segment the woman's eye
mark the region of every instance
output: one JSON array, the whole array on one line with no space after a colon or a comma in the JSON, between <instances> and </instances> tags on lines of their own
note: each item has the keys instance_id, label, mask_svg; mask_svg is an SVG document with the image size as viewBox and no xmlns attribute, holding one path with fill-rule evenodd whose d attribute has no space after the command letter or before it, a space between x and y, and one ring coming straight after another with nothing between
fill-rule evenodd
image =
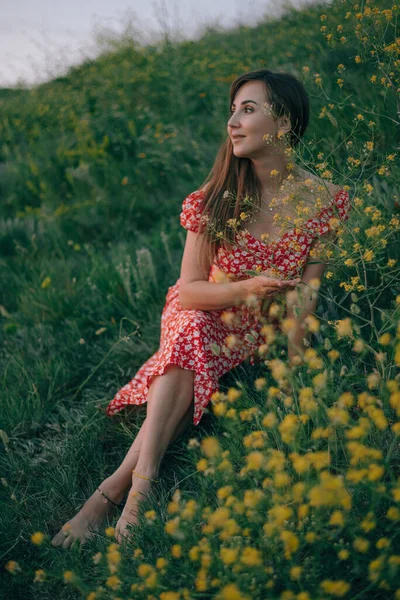
<instances>
[{"instance_id":1,"label":"woman's eye","mask_svg":"<svg viewBox=\"0 0 400 600\"><path fill-rule=\"evenodd\" d=\"M249 110L252 112L253 112L253 109L250 107L246 107L245 106L244 111ZM232 115L235 111L231 109L229 112L230 115Z\"/></svg>"}]
</instances>

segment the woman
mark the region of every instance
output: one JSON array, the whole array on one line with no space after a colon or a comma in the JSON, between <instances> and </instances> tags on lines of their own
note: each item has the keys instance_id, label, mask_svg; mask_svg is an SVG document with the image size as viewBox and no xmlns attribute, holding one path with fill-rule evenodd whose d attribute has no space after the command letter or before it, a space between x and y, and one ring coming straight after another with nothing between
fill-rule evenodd
<instances>
[{"instance_id":1,"label":"woman","mask_svg":"<svg viewBox=\"0 0 400 600\"><path fill-rule=\"evenodd\" d=\"M192 193L184 200L180 219L187 232L180 277L168 291L162 317L160 348L140 369L134 378L121 389L107 407L107 414L112 415L126 406L147 402L146 418L133 444L119 468L101 484L79 512L52 540L53 545L68 548L75 539L84 542L121 503L130 488L130 493L116 527L116 539L120 542L128 533L128 524L136 524L140 496L144 497L158 480L160 465L167 448L192 422L197 425L213 393L218 390L218 379L245 359L253 356L265 341L261 334L265 298L286 299L286 315L294 320L287 357L295 363L304 348L302 319L316 309L316 294L305 296L301 316L293 308L300 274L302 285L321 278L326 265L315 260L316 245L319 237L330 232L329 220L338 211L342 220L348 219L349 199L347 191L318 179L290 162L289 155L306 130L309 116L308 97L301 83L293 76L262 69L239 76L230 87L230 116L227 126L228 137L219 152L212 170L202 188ZM281 218L290 216L291 208L288 204L288 191L309 217L302 228L297 227L282 235L276 224L276 214ZM311 249L315 258L307 262ZM253 206L248 198L256 199Z\"/></svg>"}]
</instances>

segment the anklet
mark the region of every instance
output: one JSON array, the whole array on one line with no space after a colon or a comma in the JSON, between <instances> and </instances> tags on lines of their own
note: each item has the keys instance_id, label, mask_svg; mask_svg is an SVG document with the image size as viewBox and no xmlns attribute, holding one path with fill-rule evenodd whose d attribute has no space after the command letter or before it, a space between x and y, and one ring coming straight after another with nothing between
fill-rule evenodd
<instances>
[{"instance_id":1,"label":"anklet","mask_svg":"<svg viewBox=\"0 0 400 600\"><path fill-rule=\"evenodd\" d=\"M156 483L160 482L158 481L160 480L156 480L142 475L137 474L134 469L133 471L132 469L132 473L137 476L144 479L150 480Z\"/></svg>"},{"instance_id":2,"label":"anklet","mask_svg":"<svg viewBox=\"0 0 400 600\"><path fill-rule=\"evenodd\" d=\"M104 496L105 500L104 501L105 504L108 501L116 507L119 508L123 505L121 504L117 504L113 501L99 488L96 489Z\"/></svg>"}]
</instances>

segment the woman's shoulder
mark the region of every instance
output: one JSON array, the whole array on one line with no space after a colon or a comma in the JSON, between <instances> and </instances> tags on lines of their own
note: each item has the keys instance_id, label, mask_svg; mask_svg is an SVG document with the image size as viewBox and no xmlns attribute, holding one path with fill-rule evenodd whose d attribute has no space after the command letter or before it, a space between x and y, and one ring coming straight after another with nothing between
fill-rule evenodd
<instances>
[{"instance_id":1,"label":"woman's shoulder","mask_svg":"<svg viewBox=\"0 0 400 600\"><path fill-rule=\"evenodd\" d=\"M299 191L299 196L307 205L311 215L318 216L332 211L332 208L336 206L340 213L347 213L350 207L351 201L347 190L331 182L303 169L298 183ZM304 194L304 188L306 191Z\"/></svg>"},{"instance_id":2,"label":"woman's shoulder","mask_svg":"<svg viewBox=\"0 0 400 600\"><path fill-rule=\"evenodd\" d=\"M327 197L334 198L342 189L341 187L310 172L304 169L299 169L300 175L300 179L299 184L305 181L309 182L310 188L314 191L310 194L313 196L316 192Z\"/></svg>"},{"instance_id":3,"label":"woman's shoulder","mask_svg":"<svg viewBox=\"0 0 400 600\"><path fill-rule=\"evenodd\" d=\"M189 199L189 200L192 204L194 200L199 202L205 198L205 193L209 190L210 186L210 182L209 182L204 185L196 190L190 193L185 199L185 201Z\"/></svg>"},{"instance_id":4,"label":"woman's shoulder","mask_svg":"<svg viewBox=\"0 0 400 600\"><path fill-rule=\"evenodd\" d=\"M200 189L200 191L204 193L208 192L208 190L209 190L211 186L211 182L208 182L204 184Z\"/></svg>"},{"instance_id":5,"label":"woman's shoulder","mask_svg":"<svg viewBox=\"0 0 400 600\"><path fill-rule=\"evenodd\" d=\"M198 213L202 213L203 206L206 192L208 191L210 183L207 184L192 192L184 199L182 206L182 210L185 212Z\"/></svg>"},{"instance_id":6,"label":"woman's shoulder","mask_svg":"<svg viewBox=\"0 0 400 600\"><path fill-rule=\"evenodd\" d=\"M203 207L204 207L203 203L205 196L205 191L208 190L209 184L206 185L190 193L183 201L180 219L181 225L187 229L197 232L203 229L202 226Z\"/></svg>"}]
</instances>

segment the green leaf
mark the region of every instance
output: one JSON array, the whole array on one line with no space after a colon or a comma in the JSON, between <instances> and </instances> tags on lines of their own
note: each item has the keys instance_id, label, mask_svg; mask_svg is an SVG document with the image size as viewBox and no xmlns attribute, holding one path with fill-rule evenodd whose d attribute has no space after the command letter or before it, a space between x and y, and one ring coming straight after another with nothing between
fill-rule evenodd
<instances>
[{"instance_id":1,"label":"green leaf","mask_svg":"<svg viewBox=\"0 0 400 600\"><path fill-rule=\"evenodd\" d=\"M210 346L211 351L215 356L219 356L221 352L221 350L219 346L215 343L211 343Z\"/></svg>"}]
</instances>

